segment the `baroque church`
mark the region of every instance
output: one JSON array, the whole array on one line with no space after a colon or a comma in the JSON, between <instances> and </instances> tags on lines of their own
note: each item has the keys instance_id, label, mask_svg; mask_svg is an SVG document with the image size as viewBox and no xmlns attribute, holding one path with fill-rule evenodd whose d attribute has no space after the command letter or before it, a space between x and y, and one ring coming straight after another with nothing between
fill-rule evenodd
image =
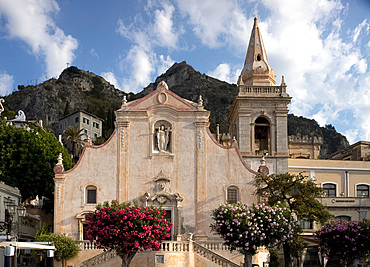
<instances>
[{"instance_id":1,"label":"baroque church","mask_svg":"<svg viewBox=\"0 0 370 267\"><path fill-rule=\"evenodd\" d=\"M276 74L269 64L258 24L255 18L244 66L237 82L238 90L228 118L232 140L230 145L219 144L209 130L209 111L204 109L201 95L197 103L178 97L163 80L154 91L140 99L129 102L124 98L120 109L116 111L116 129L107 142L100 146L87 145L77 164L70 170L64 171L61 156L55 168L54 232L62 233L79 241L81 250L78 256L69 261L67 265L80 266L120 266L120 258L110 251L104 252L87 240L85 230L85 215L94 211L97 204L116 199L120 202L135 201L142 205L162 206L167 212L168 217L174 225L171 231L171 240L163 241L161 251L137 253L130 266L239 266L243 259L238 252L230 253L219 238L210 228L212 211L227 200L231 203L241 202L250 205L258 201L254 185L254 176L260 172L265 174L293 172L303 172L322 186L326 184L336 185L336 198L346 187L345 198L356 194L356 185L365 185L370 176L370 164L351 165L332 162L328 167L324 160L289 159L287 124L288 105L291 101L283 76L280 85L276 85ZM358 216L368 217L367 210L369 199L367 194L365 206L350 211L350 216L358 220ZM268 252L262 250L252 261L262 267L268 265ZM353 174L361 181L354 184ZM345 215L333 205L332 210ZM331 180L324 182L319 179L328 179L327 171Z\"/></svg>"}]
</instances>

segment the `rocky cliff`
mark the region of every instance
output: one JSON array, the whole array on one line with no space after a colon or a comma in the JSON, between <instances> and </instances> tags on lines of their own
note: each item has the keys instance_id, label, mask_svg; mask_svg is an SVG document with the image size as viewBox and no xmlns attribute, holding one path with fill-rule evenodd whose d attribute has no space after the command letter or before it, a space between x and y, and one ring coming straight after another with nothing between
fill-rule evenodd
<instances>
[{"instance_id":1,"label":"rocky cliff","mask_svg":"<svg viewBox=\"0 0 370 267\"><path fill-rule=\"evenodd\" d=\"M62 72L58 79L51 79L34 86L18 86L18 90L5 98L5 105L8 109L16 111L23 110L29 119L42 119L47 127L56 131L58 119L63 116L78 110L82 110L93 114L103 119L103 136L107 139L114 129L114 111L120 107L124 92L120 91L101 77L89 72L81 70L75 67L69 67ZM221 132L228 132L228 125L226 119L233 101L237 92L237 85L223 82L196 71L185 62L176 63L141 92L137 94L129 93L127 96L129 101L139 98L153 91L161 81L166 81L170 90L184 98L197 102L200 94L203 97L205 108L211 112L210 119L210 130L215 133L216 123L219 123ZM324 158L342 148L348 146L348 141L344 136L336 132L333 126L320 127L316 121L301 117L297 117L291 114L288 118L288 134L315 137L322 136L324 141L322 148L321 158Z\"/></svg>"},{"instance_id":2,"label":"rocky cliff","mask_svg":"<svg viewBox=\"0 0 370 267\"><path fill-rule=\"evenodd\" d=\"M200 95L202 95L204 102L205 109L211 111L210 120L210 128L212 132L215 132L216 124L220 124L220 132L228 132L228 125L226 119L230 109L230 107L237 93L237 86L234 84L229 84L213 78L194 70L194 69L184 61L180 63L176 63L162 75L157 78L155 82L150 84L143 90L141 94L145 95L153 91L161 81L165 81L171 91L186 99L196 102L198 101Z\"/></svg>"},{"instance_id":3,"label":"rocky cliff","mask_svg":"<svg viewBox=\"0 0 370 267\"><path fill-rule=\"evenodd\" d=\"M42 119L46 127L56 130L58 120L61 117L77 110L82 110L96 115L104 120L103 129L108 129L113 127L113 111L119 109L124 93L116 88L101 77L89 72L81 70L75 67L70 67L62 72L58 79L51 79L34 86L18 86L18 91L13 92L11 95L5 97L5 106L11 110L23 110L28 119ZM108 131L104 134L109 135Z\"/></svg>"}]
</instances>

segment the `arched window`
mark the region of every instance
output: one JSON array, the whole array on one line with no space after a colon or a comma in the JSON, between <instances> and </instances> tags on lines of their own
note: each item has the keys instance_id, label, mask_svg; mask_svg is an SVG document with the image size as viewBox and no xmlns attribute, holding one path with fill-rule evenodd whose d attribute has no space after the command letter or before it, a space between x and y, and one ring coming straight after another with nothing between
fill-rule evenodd
<instances>
[{"instance_id":1,"label":"arched window","mask_svg":"<svg viewBox=\"0 0 370 267\"><path fill-rule=\"evenodd\" d=\"M227 199L228 203L233 204L237 203L239 200L239 191L238 187L234 186L230 186L229 188L228 186L227 193Z\"/></svg>"},{"instance_id":2,"label":"arched window","mask_svg":"<svg viewBox=\"0 0 370 267\"><path fill-rule=\"evenodd\" d=\"M325 183L327 184L323 184L323 188L325 197L336 197L336 184L330 183Z\"/></svg>"},{"instance_id":3,"label":"arched window","mask_svg":"<svg viewBox=\"0 0 370 267\"><path fill-rule=\"evenodd\" d=\"M327 183L322 186L323 190L324 188L324 193L325 197L336 197L337 195L337 185L335 184Z\"/></svg>"},{"instance_id":4,"label":"arched window","mask_svg":"<svg viewBox=\"0 0 370 267\"><path fill-rule=\"evenodd\" d=\"M86 187L86 203L89 204L96 204L97 202L97 188L94 186L90 185Z\"/></svg>"},{"instance_id":5,"label":"arched window","mask_svg":"<svg viewBox=\"0 0 370 267\"><path fill-rule=\"evenodd\" d=\"M351 219L351 217L350 216L342 215L340 216L336 216L336 219L339 219L343 221L350 221Z\"/></svg>"},{"instance_id":6,"label":"arched window","mask_svg":"<svg viewBox=\"0 0 370 267\"><path fill-rule=\"evenodd\" d=\"M258 155L262 155L266 153L269 153L270 147L270 124L268 120L266 118L262 117L258 117L255 121L254 135L255 143L255 154Z\"/></svg>"},{"instance_id":7,"label":"arched window","mask_svg":"<svg viewBox=\"0 0 370 267\"><path fill-rule=\"evenodd\" d=\"M369 185L365 184L359 184L357 185L356 186L356 196L359 197L369 197Z\"/></svg>"}]
</instances>

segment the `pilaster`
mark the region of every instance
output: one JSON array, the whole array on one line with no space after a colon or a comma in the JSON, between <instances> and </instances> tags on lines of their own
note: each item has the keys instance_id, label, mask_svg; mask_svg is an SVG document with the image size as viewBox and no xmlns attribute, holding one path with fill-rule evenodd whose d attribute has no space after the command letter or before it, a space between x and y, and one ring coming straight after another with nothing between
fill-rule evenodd
<instances>
[{"instance_id":1,"label":"pilaster","mask_svg":"<svg viewBox=\"0 0 370 267\"><path fill-rule=\"evenodd\" d=\"M55 185L54 194L54 233L63 233L63 229L62 224L63 226L64 212L64 203L65 199L64 195L65 187L65 174L61 173L56 173L55 176L54 181Z\"/></svg>"},{"instance_id":2,"label":"pilaster","mask_svg":"<svg viewBox=\"0 0 370 267\"><path fill-rule=\"evenodd\" d=\"M129 200L129 160L129 148L128 150L129 143L129 139L130 135L129 133L129 129L130 121L122 121L117 123L117 139L118 137L117 143L118 149L117 147L118 154L117 161L118 159L117 166L118 168L117 173L118 179L117 194L119 202L125 202Z\"/></svg>"},{"instance_id":3,"label":"pilaster","mask_svg":"<svg viewBox=\"0 0 370 267\"><path fill-rule=\"evenodd\" d=\"M206 229L208 229L207 220L207 191L206 154L206 144L205 139L207 122L195 122L196 129L195 134L196 134L195 139L196 144L195 145L196 172L195 197L195 211L196 209L195 218L196 229L195 238L198 240L206 239Z\"/></svg>"}]
</instances>

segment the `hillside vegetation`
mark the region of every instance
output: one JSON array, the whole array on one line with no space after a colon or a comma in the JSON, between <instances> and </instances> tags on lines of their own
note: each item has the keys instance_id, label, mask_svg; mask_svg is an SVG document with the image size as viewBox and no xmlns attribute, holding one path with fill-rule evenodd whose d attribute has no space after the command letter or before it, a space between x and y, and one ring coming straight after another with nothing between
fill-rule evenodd
<instances>
[{"instance_id":1,"label":"hillside vegetation","mask_svg":"<svg viewBox=\"0 0 370 267\"><path fill-rule=\"evenodd\" d=\"M210 130L215 133L216 124L220 123L220 132L228 132L228 125L226 119L233 101L237 92L237 86L216 79L200 73L185 62L176 63L141 92L137 94L132 93L128 94L117 89L103 78L87 71L81 70L75 67L69 67L62 72L58 79L50 79L41 84L25 86L19 85L18 90L5 97L5 105L9 110L7 114L14 115L13 111L23 110L29 119L42 119L46 127L57 133L58 119L77 110L87 111L103 119L103 136L106 140L114 130L114 111L120 107L123 96L127 95L129 101L142 97L156 89L159 82L166 81L170 90L186 99L196 102L202 94L205 108L211 112L210 119ZM331 124L321 128L316 121L289 114L288 119L288 135L321 136L324 141L322 148L321 158L326 158L331 154L344 147L348 146L348 141L344 136L336 132L335 128Z\"/></svg>"}]
</instances>

